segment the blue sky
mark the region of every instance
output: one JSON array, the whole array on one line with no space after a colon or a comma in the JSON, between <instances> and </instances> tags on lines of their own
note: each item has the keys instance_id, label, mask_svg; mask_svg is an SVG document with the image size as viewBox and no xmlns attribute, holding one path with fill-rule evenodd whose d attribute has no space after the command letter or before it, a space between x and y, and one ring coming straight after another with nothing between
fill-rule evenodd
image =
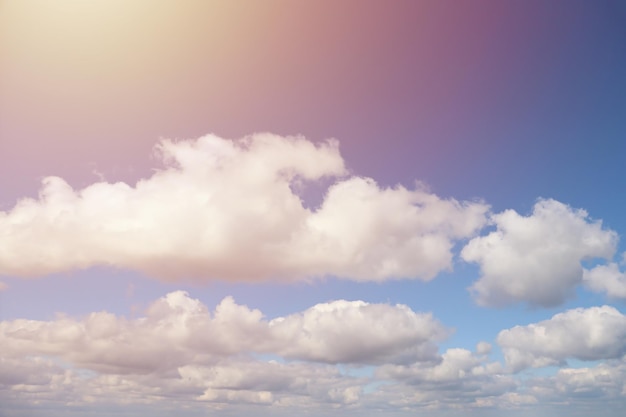
<instances>
[{"instance_id":1,"label":"blue sky","mask_svg":"<svg viewBox=\"0 0 626 417\"><path fill-rule=\"evenodd\" d=\"M626 8L618 1L498 1L290 2L95 1L6 1L0 6L0 96L0 416L108 415L169 415L169 407L183 415L334 415L342 412L368 416L539 415L621 416L626 392L626 285L624 200L620 186L626 164Z\"/></svg>"}]
</instances>

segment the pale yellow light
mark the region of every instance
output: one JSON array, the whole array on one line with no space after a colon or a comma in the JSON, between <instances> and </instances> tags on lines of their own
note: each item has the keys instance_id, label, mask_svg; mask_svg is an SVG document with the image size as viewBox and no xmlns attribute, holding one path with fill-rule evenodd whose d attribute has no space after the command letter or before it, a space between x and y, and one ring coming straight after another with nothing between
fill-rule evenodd
<instances>
[{"instance_id":1,"label":"pale yellow light","mask_svg":"<svg viewBox=\"0 0 626 417\"><path fill-rule=\"evenodd\" d=\"M125 78L150 71L167 71L169 65L175 65L195 54L213 54L217 60L219 55L238 48L242 39L241 32L250 25L251 11L261 9L253 4L232 1L155 0L9 0L0 4L0 54L9 65L20 65L19 71L44 71L52 78L57 79L65 77L95 79Z\"/></svg>"}]
</instances>

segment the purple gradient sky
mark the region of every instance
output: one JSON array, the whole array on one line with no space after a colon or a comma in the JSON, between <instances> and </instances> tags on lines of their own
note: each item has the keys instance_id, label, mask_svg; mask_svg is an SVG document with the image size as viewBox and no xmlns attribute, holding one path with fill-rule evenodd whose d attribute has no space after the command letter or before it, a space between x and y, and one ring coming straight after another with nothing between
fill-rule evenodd
<instances>
[{"instance_id":1,"label":"purple gradient sky","mask_svg":"<svg viewBox=\"0 0 626 417\"><path fill-rule=\"evenodd\" d=\"M302 134L313 142L336 137L350 171L372 178L385 187L424 181L437 195L459 199L485 199L495 213L509 208L528 215L537 198L552 198L584 210L620 235L626 231L626 202L622 185L626 172L626 6L620 1L390 1L222 2L218 1L24 1L0 0L0 211L10 211L19 198L37 196L42 177L55 174L79 189L103 177L108 181L134 182L149 175L158 164L150 155L159 138L192 139L210 133L233 139L260 131L285 135ZM156 282L136 272L94 268L28 280L0 276L9 288L0 292L0 320L23 317L50 321L58 311L77 316L103 310L130 315L169 291L185 289L211 307L228 295L273 317L299 311L317 303L341 298L406 304L417 311L429 311L458 332L442 346L471 348L482 339L492 343L499 330L546 319L568 308L610 304L625 312L624 303L579 289L578 297L554 308L538 309L517 306L496 310L476 306L465 290L478 275L478 267L455 260L455 270L427 283L408 281L363 284L330 279L312 284L233 284L221 281L204 287ZM313 204L321 199L321 192L313 188L308 196ZM571 409L565 406L554 415L570 415Z\"/></svg>"},{"instance_id":2,"label":"purple gradient sky","mask_svg":"<svg viewBox=\"0 0 626 417\"><path fill-rule=\"evenodd\" d=\"M91 170L131 180L154 165L146 158L158 137L193 138L211 131L226 137L240 137L251 132L301 133L314 140L337 137L353 169L391 184L416 178L430 183L439 193L463 197L480 196L507 207L543 195L567 198L598 193L619 168L620 140L624 111L623 7L617 2L574 2L565 7L559 2L475 2L461 5L448 2L398 2L392 8L366 1L355 7L352 3L292 5L269 2L266 6L218 8L211 4L155 2L150 13L138 6L128 8L128 13L102 17L74 5L74 16L67 10L50 11L48 19L7 2L4 8L1 79L2 188L11 192L1 200L8 206L18 197L37 189L38 178L55 173L78 185L92 181Z\"/></svg>"}]
</instances>

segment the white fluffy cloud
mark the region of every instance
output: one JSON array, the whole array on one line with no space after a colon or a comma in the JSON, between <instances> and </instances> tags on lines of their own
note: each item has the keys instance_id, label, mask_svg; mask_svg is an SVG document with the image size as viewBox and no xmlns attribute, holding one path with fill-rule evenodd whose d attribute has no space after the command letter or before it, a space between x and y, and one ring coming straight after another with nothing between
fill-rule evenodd
<instances>
[{"instance_id":1,"label":"white fluffy cloud","mask_svg":"<svg viewBox=\"0 0 626 417\"><path fill-rule=\"evenodd\" d=\"M411 363L417 361L433 361L438 359L437 346L432 342L441 341L450 333L429 314L417 314L404 305L369 304L361 301L336 301L331 303L318 304L302 313L272 320L269 324L271 330L281 342L282 347L276 352L287 358L336 363L352 362L359 363Z\"/></svg>"},{"instance_id":2,"label":"white fluffy cloud","mask_svg":"<svg viewBox=\"0 0 626 417\"><path fill-rule=\"evenodd\" d=\"M105 312L93 313L81 320L60 317L53 321L19 320L0 322L0 342L6 357L28 355L52 355L80 367L106 373L166 373L185 364L210 364L223 357L252 353L277 355L284 358L325 363L345 363L372 364L384 362L397 363L409 363L417 361L436 361L438 357L436 343L446 337L448 331L429 314L419 314L402 305L370 304L360 301L337 301L316 305L303 312L266 321L261 312L235 303L231 297L225 298L211 315L206 306L179 290L159 299L148 308L145 317L131 320Z\"/></svg>"},{"instance_id":3,"label":"white fluffy cloud","mask_svg":"<svg viewBox=\"0 0 626 417\"><path fill-rule=\"evenodd\" d=\"M585 210L577 210L555 200L540 200L535 204L532 215L525 217L510 209L491 217L497 229L485 236L473 238L463 249L461 255L465 261L479 263L482 277L470 287L480 305L499 306L517 302L522 302L545 307L558 305L573 294L575 287L583 282L582 260L613 257L618 237L615 232L603 229L600 221L590 221Z\"/></svg>"},{"instance_id":4,"label":"white fluffy cloud","mask_svg":"<svg viewBox=\"0 0 626 417\"><path fill-rule=\"evenodd\" d=\"M555 315L551 319L525 326L517 326L499 333L497 341L503 350L506 362L515 372L528 367L538 367L564 364L568 358L587 360L618 359L626 353L626 317L613 307L607 306L602 307L580 308L571 310Z\"/></svg>"},{"instance_id":5,"label":"white fluffy cloud","mask_svg":"<svg viewBox=\"0 0 626 417\"><path fill-rule=\"evenodd\" d=\"M604 292L610 297L624 299L626 298L626 274L620 270L618 265L615 263L611 263L607 265L599 265L589 270L584 270L584 282L590 289L596 292Z\"/></svg>"},{"instance_id":6,"label":"white fluffy cloud","mask_svg":"<svg viewBox=\"0 0 626 417\"><path fill-rule=\"evenodd\" d=\"M165 167L135 184L99 182L77 191L59 177L45 177L38 199L22 199L9 212L0 212L0 275L33 276L100 265L134 269L162 279L192 278L200 281L213 279L248 280L276 278L289 279L333 275L356 280L384 280L390 278L432 278L441 271L451 268L453 246L456 240L470 237L484 225L486 204L442 199L422 189L381 188L371 179L348 175L336 141L316 144L299 137L281 137L269 134L259 134L235 141L227 140L211 135L192 141L163 141L156 147ZM299 184L319 180L325 177L334 180L318 209L309 209L303 205Z\"/></svg>"}]
</instances>

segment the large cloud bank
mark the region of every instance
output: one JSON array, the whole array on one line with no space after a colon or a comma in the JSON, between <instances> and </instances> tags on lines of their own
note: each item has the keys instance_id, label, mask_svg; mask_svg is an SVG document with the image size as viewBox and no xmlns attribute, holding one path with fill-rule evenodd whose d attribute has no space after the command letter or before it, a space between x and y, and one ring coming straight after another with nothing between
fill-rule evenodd
<instances>
[{"instance_id":1,"label":"large cloud bank","mask_svg":"<svg viewBox=\"0 0 626 417\"><path fill-rule=\"evenodd\" d=\"M452 269L457 244L467 242L460 252L461 260L479 265L480 277L469 287L478 305L500 307L521 302L543 307L553 307L572 297L579 285L623 299L626 293L626 279L615 263L599 264L588 270L583 268L584 261L613 258L619 237L585 212L551 199L539 199L527 217L512 210L492 214L484 202L443 199L423 188L381 187L373 179L350 174L334 140L316 144L301 137L284 137L271 134L255 134L236 141L210 135L194 140L160 142L155 149L163 167L135 184L99 182L77 190L59 177L45 177L38 199L21 199L10 211L0 212L0 276L29 277L102 265L123 269L131 269L162 280L208 281L305 280L331 276L358 281L383 281L391 279L432 279L441 272ZM305 203L310 185L326 187L320 203L314 207ZM480 235L485 226L490 226L486 234Z\"/></svg>"},{"instance_id":2,"label":"large cloud bank","mask_svg":"<svg viewBox=\"0 0 626 417\"><path fill-rule=\"evenodd\" d=\"M82 318L60 316L51 321L17 320L0 322L0 399L20 398L24 405L34 400L78 404L90 403L124 404L174 402L217 404L272 404L278 407L305 407L312 404L348 406L359 402L372 378L363 371L361 376L342 372L342 367L385 366L420 367L428 372L427 379L450 381L459 377L457 369L479 368L485 359L463 351L439 355L437 344L451 332L429 314L415 312L405 306L340 300L319 304L300 312L267 320L261 312L238 304L230 297L225 298L212 312L202 303L182 291L175 291L153 302L141 317L131 319L104 312L93 313ZM380 379L394 379L391 372Z\"/></svg>"},{"instance_id":3,"label":"large cloud bank","mask_svg":"<svg viewBox=\"0 0 626 417\"><path fill-rule=\"evenodd\" d=\"M472 237L484 224L488 206L479 202L459 202L452 199L442 199L422 189L383 188L372 179L348 175L336 141L316 144L299 137L284 137L268 134L259 134L233 141L210 135L191 141L162 141L157 148L164 167L136 184L98 182L78 191L59 177L45 177L38 199L22 199L9 212L0 212L0 274L16 276L34 276L101 265L132 269L163 279L229 280L294 279L331 275L362 281L395 278L431 279L440 272L451 268L453 256L451 249L457 240ZM306 208L298 191L302 184L325 178L332 181L319 208Z\"/></svg>"},{"instance_id":4,"label":"large cloud bank","mask_svg":"<svg viewBox=\"0 0 626 417\"><path fill-rule=\"evenodd\" d=\"M169 294L153 303L142 318L131 320L104 312L93 313L81 320L62 318L49 322L21 320L0 323L0 340L4 355L53 355L86 368L102 372L120 372L131 369L141 373L163 372L174 369L187 363L211 363L221 357L244 354L271 354L290 359L326 363L353 363L358 364L432 362L438 361L436 342L444 339L450 332L429 314L419 314L402 305L371 304L361 301L347 301L341 300L316 305L298 314L266 320L261 312L238 304L230 297L225 298L211 314L203 304L180 290Z\"/></svg>"}]
</instances>

